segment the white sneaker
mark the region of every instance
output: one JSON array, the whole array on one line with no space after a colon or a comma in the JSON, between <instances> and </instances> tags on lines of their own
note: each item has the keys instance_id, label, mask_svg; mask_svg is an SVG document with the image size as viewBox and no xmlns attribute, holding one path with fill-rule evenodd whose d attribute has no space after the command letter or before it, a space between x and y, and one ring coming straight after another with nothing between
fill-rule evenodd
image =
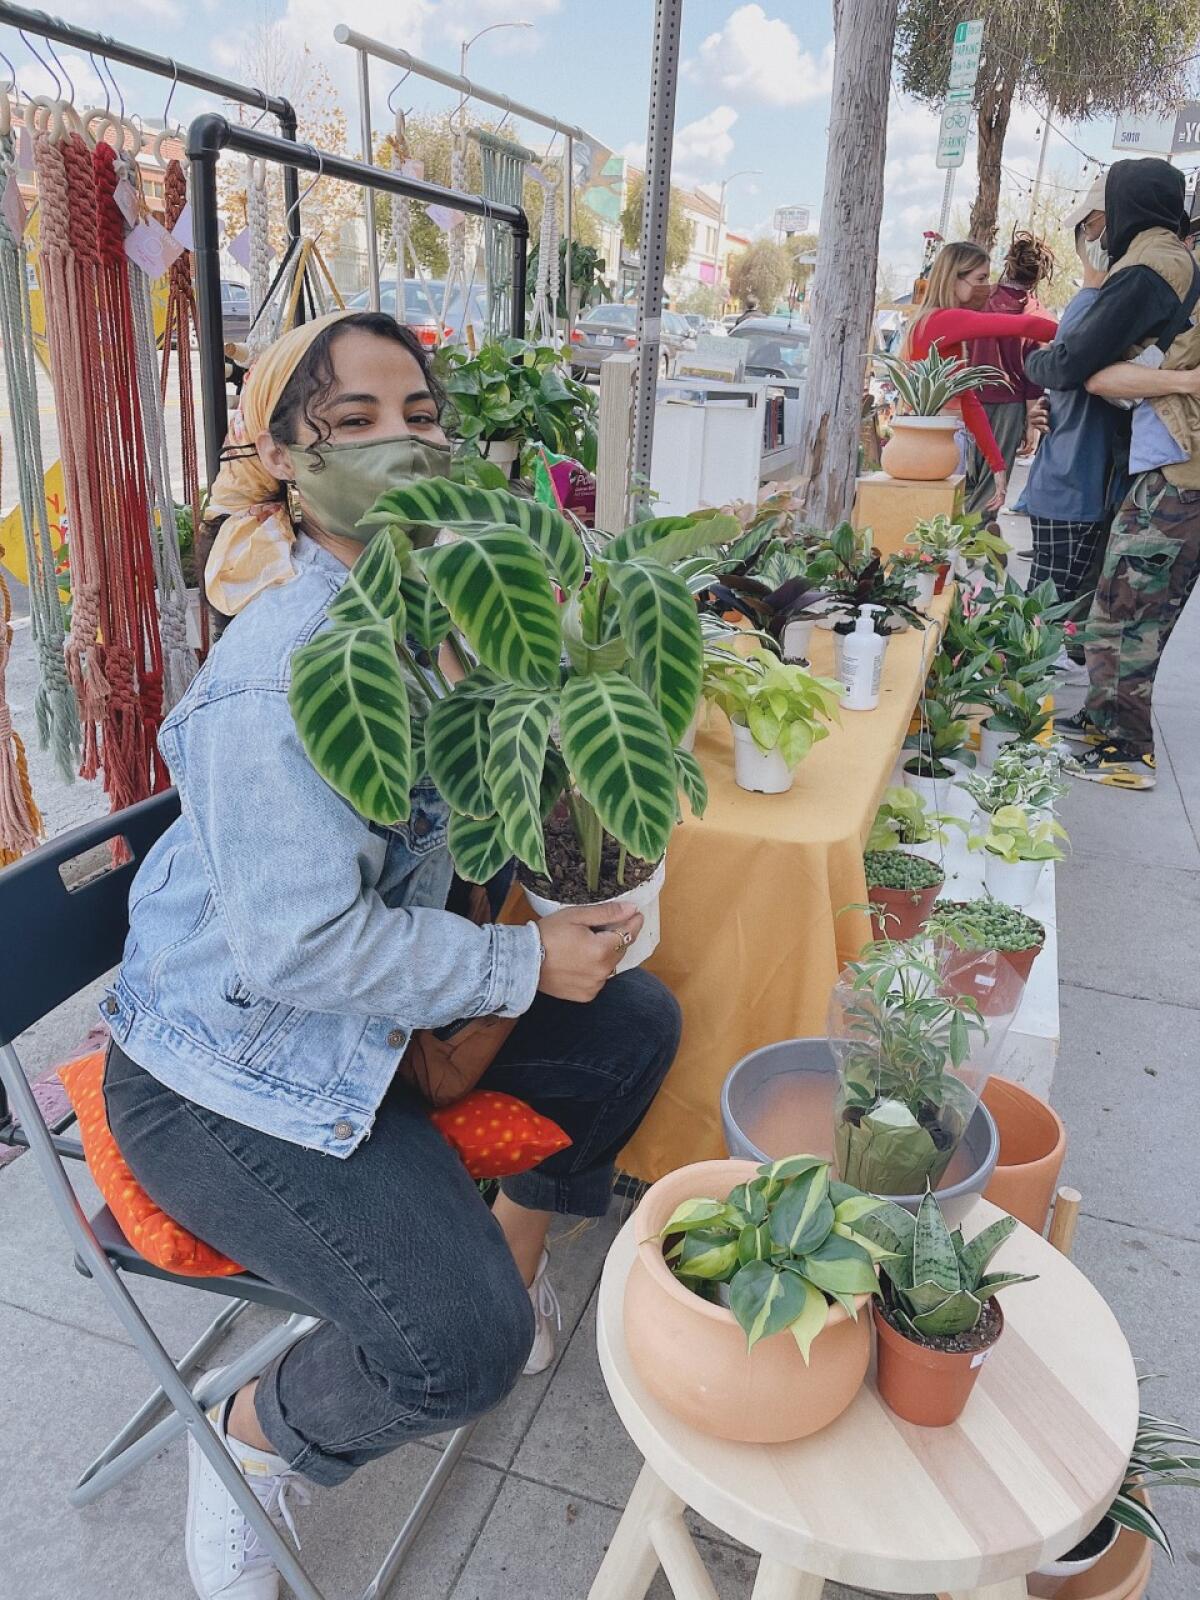
<instances>
[{"instance_id":1,"label":"white sneaker","mask_svg":"<svg viewBox=\"0 0 1200 1600\"><path fill-rule=\"evenodd\" d=\"M189 1485L186 1532L187 1566L198 1598L206 1600L279 1600L280 1572L189 1430ZM283 1458L229 1438L226 1429L230 1400L207 1413L229 1453L274 1524L287 1530L300 1548L287 1493L294 1492L302 1500L308 1497Z\"/></svg>"},{"instance_id":2,"label":"white sneaker","mask_svg":"<svg viewBox=\"0 0 1200 1600\"><path fill-rule=\"evenodd\" d=\"M535 1338L529 1357L523 1370L525 1375L535 1375L544 1371L552 1364L555 1354L555 1327L561 1332L561 1308L556 1294L546 1275L549 1261L547 1252L543 1250L534 1279L528 1290L534 1311L536 1326Z\"/></svg>"}]
</instances>

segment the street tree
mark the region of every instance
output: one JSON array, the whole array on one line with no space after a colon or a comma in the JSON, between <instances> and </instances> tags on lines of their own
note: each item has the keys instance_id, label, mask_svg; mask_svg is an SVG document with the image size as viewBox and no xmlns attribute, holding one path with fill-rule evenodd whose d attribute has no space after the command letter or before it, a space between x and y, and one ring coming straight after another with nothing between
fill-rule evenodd
<instances>
[{"instance_id":1,"label":"street tree","mask_svg":"<svg viewBox=\"0 0 1200 1600\"><path fill-rule=\"evenodd\" d=\"M751 243L746 250L731 258L729 264L729 279L731 295L745 307L754 306L767 313L773 312L776 303L792 281L793 269L792 255L786 247L768 239L759 239Z\"/></svg>"},{"instance_id":2,"label":"street tree","mask_svg":"<svg viewBox=\"0 0 1200 1600\"><path fill-rule=\"evenodd\" d=\"M812 298L809 371L798 452L802 520L819 527L832 527L849 515L853 498L865 373L874 311L893 42L898 0L833 0L835 49L827 160Z\"/></svg>"},{"instance_id":3,"label":"street tree","mask_svg":"<svg viewBox=\"0 0 1200 1600\"><path fill-rule=\"evenodd\" d=\"M1003 151L1014 99L1020 95L1064 121L1106 114L1169 108L1187 97L1191 57L1200 38L1200 9L1193 0L1120 0L1115 4L1095 4L1093 0L901 0L895 41L902 88L924 102L939 106L945 96L955 26L972 17L984 20L983 50L973 98L977 128L977 192L971 212L969 236L989 250L996 241Z\"/></svg>"},{"instance_id":4,"label":"street tree","mask_svg":"<svg viewBox=\"0 0 1200 1600\"><path fill-rule=\"evenodd\" d=\"M1071 174L1052 169L1046 176L1031 211L1031 184L1020 187L1005 186L999 198L996 239L992 254L993 271L999 276L1014 231L1029 229L1048 246L1056 262L1053 277L1040 283L1036 292L1039 303L1056 314L1062 310L1078 289L1082 269L1075 249L1073 232L1064 226L1063 219L1073 204L1080 184L1071 182ZM955 213L951 230L953 237L965 237L969 225L965 207Z\"/></svg>"},{"instance_id":5,"label":"street tree","mask_svg":"<svg viewBox=\"0 0 1200 1600\"><path fill-rule=\"evenodd\" d=\"M818 247L818 235L814 232L805 232L788 236L784 246L789 255L791 275L789 289L789 301L793 305L802 297L809 287L815 268L814 258Z\"/></svg>"},{"instance_id":6,"label":"street tree","mask_svg":"<svg viewBox=\"0 0 1200 1600\"><path fill-rule=\"evenodd\" d=\"M665 258L665 271L668 275L682 267L690 254L692 243L692 225L686 215L685 197L673 185L670 191ZM640 248L645 175L637 172L627 184L626 202L621 214L622 239L627 249L634 250Z\"/></svg>"}]
</instances>

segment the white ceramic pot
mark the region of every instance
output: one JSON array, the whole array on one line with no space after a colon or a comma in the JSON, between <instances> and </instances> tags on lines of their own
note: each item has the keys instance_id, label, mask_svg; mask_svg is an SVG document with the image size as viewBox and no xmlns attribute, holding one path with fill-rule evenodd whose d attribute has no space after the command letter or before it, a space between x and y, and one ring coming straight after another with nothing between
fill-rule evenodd
<instances>
[{"instance_id":1,"label":"white ceramic pot","mask_svg":"<svg viewBox=\"0 0 1200 1600\"><path fill-rule=\"evenodd\" d=\"M938 578L937 568L927 571L918 571L912 579L916 592L916 607L923 612L927 611L934 597Z\"/></svg>"},{"instance_id":2,"label":"white ceramic pot","mask_svg":"<svg viewBox=\"0 0 1200 1600\"><path fill-rule=\"evenodd\" d=\"M960 817L965 821L970 819L974 811L974 803L968 792L955 781L962 769L953 761L944 763L952 772L949 778L930 778L915 774L905 767L903 779L905 786L920 795L930 810Z\"/></svg>"},{"instance_id":3,"label":"white ceramic pot","mask_svg":"<svg viewBox=\"0 0 1200 1600\"><path fill-rule=\"evenodd\" d=\"M1004 745L1014 742L1015 735L1008 731L991 729L985 720L980 726L979 762L981 766L991 768Z\"/></svg>"},{"instance_id":4,"label":"white ceramic pot","mask_svg":"<svg viewBox=\"0 0 1200 1600\"><path fill-rule=\"evenodd\" d=\"M604 924L603 912L606 907L631 904L642 912L644 920L642 930L615 968L618 973L638 967L652 955L659 944L661 931L659 901L665 878L665 857L650 878L626 892L596 904L591 908L597 912L596 927ZM522 885L527 900L538 917L545 917L564 908L564 903L549 899Z\"/></svg>"},{"instance_id":5,"label":"white ceramic pot","mask_svg":"<svg viewBox=\"0 0 1200 1600\"><path fill-rule=\"evenodd\" d=\"M510 476L520 454L520 441L513 439L506 440L492 440L485 443L486 460L504 470Z\"/></svg>"},{"instance_id":6,"label":"white ceramic pot","mask_svg":"<svg viewBox=\"0 0 1200 1600\"><path fill-rule=\"evenodd\" d=\"M985 850L984 884L987 890L993 897L1009 905L1023 909L1034 899L1045 861L1019 861L1012 864Z\"/></svg>"},{"instance_id":7,"label":"white ceramic pot","mask_svg":"<svg viewBox=\"0 0 1200 1600\"><path fill-rule=\"evenodd\" d=\"M815 619L805 618L789 622L784 628L782 642L783 658L785 662L798 663L807 660L812 631L815 625Z\"/></svg>"},{"instance_id":8,"label":"white ceramic pot","mask_svg":"<svg viewBox=\"0 0 1200 1600\"><path fill-rule=\"evenodd\" d=\"M755 743L748 726L733 723L735 763L735 780L738 786L751 792L771 794L784 793L792 788L794 781L794 771L788 767L778 749L762 752Z\"/></svg>"},{"instance_id":9,"label":"white ceramic pot","mask_svg":"<svg viewBox=\"0 0 1200 1600\"><path fill-rule=\"evenodd\" d=\"M1093 1569L1114 1546L1121 1530L1115 1522L1111 1524L1111 1536L1107 1544L1095 1554L1080 1560L1061 1559L1044 1563L1038 1567L1028 1580L1030 1595L1046 1600L1056 1595L1069 1581Z\"/></svg>"}]
</instances>

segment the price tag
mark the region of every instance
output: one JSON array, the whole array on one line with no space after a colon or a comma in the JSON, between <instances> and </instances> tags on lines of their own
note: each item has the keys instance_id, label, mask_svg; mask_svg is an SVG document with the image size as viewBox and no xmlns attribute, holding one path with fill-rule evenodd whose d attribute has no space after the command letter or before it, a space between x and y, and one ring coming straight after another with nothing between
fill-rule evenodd
<instances>
[{"instance_id":1,"label":"price tag","mask_svg":"<svg viewBox=\"0 0 1200 1600\"><path fill-rule=\"evenodd\" d=\"M154 218L139 223L125 239L125 253L152 280L165 274L173 263L183 252L183 247Z\"/></svg>"},{"instance_id":2,"label":"price tag","mask_svg":"<svg viewBox=\"0 0 1200 1600\"><path fill-rule=\"evenodd\" d=\"M428 216L441 230L448 233L462 224L463 220L463 214L456 210L438 205L430 205L427 209Z\"/></svg>"},{"instance_id":3,"label":"price tag","mask_svg":"<svg viewBox=\"0 0 1200 1600\"><path fill-rule=\"evenodd\" d=\"M978 1352L971 1358L970 1366L973 1370L983 1365L992 1352L994 1346Z\"/></svg>"},{"instance_id":4,"label":"price tag","mask_svg":"<svg viewBox=\"0 0 1200 1600\"><path fill-rule=\"evenodd\" d=\"M137 191L124 177L117 182L113 192L113 199L130 227L136 227L141 219L141 204Z\"/></svg>"},{"instance_id":5,"label":"price tag","mask_svg":"<svg viewBox=\"0 0 1200 1600\"><path fill-rule=\"evenodd\" d=\"M192 212L191 204L187 201L181 211L171 232L172 237L186 250L194 250Z\"/></svg>"},{"instance_id":6,"label":"price tag","mask_svg":"<svg viewBox=\"0 0 1200 1600\"><path fill-rule=\"evenodd\" d=\"M15 174L10 172L0 199L0 211L15 240L20 242L28 219L25 206Z\"/></svg>"},{"instance_id":7,"label":"price tag","mask_svg":"<svg viewBox=\"0 0 1200 1600\"><path fill-rule=\"evenodd\" d=\"M246 270L250 270L251 248L250 230L245 227L227 246L228 251L235 261Z\"/></svg>"}]
</instances>

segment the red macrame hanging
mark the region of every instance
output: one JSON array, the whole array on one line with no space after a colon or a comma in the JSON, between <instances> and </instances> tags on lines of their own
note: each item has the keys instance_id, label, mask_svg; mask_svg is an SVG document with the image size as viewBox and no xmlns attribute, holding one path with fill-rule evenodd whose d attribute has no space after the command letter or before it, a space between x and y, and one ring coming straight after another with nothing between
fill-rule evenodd
<instances>
[{"instance_id":1,"label":"red macrame hanging","mask_svg":"<svg viewBox=\"0 0 1200 1600\"><path fill-rule=\"evenodd\" d=\"M68 507L73 611L66 656L84 727L83 777L101 774L113 811L144 798L170 781L156 749L156 732L162 716L162 650L156 609L142 422L136 377L124 226L113 196L115 151L104 141L92 152L76 132L57 138L41 132L34 141L41 207L41 243L46 319Z\"/></svg>"}]
</instances>

